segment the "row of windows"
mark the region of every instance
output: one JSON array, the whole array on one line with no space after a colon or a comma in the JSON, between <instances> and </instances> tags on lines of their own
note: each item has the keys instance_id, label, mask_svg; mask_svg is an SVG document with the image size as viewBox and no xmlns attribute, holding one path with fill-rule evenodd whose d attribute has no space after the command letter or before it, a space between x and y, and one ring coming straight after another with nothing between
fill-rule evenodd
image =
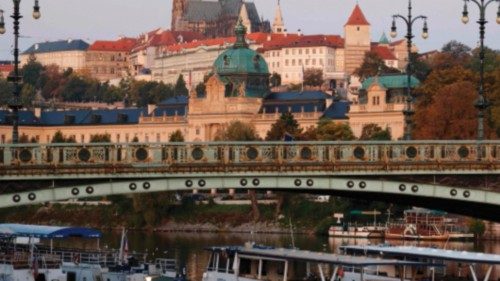
<instances>
[{"instance_id":1,"label":"row of windows","mask_svg":"<svg viewBox=\"0 0 500 281\"><path fill-rule=\"evenodd\" d=\"M301 59L297 59L299 60L292 59L290 62L287 58L285 61L285 66L289 66L291 61L291 66L295 66L297 65L301 66L303 65L308 66L313 65L311 66L316 66L318 62L318 65L323 66L324 64L323 59L317 59L319 60L313 59L305 59L304 61ZM329 65L333 65L333 60L331 60Z\"/></svg>"},{"instance_id":2,"label":"row of windows","mask_svg":"<svg viewBox=\"0 0 500 281\"><path fill-rule=\"evenodd\" d=\"M309 48L304 49L300 48L297 49L295 48L290 49L285 49L285 55L289 55L290 53L293 55L297 55L295 54L302 55L303 53L303 51L306 55L311 53L315 55L318 51L319 54L323 54L323 48L317 48L319 49L313 48L309 49Z\"/></svg>"}]
</instances>

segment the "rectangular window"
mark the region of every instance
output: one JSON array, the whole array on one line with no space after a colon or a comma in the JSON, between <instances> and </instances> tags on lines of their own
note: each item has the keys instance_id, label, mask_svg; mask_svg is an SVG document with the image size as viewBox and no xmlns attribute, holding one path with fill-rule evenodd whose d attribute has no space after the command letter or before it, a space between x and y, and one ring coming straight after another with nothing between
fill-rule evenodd
<instances>
[{"instance_id":1,"label":"rectangular window","mask_svg":"<svg viewBox=\"0 0 500 281\"><path fill-rule=\"evenodd\" d=\"M287 58L285 61L285 66L288 66L289 65L289 61Z\"/></svg>"},{"instance_id":2,"label":"rectangular window","mask_svg":"<svg viewBox=\"0 0 500 281\"><path fill-rule=\"evenodd\" d=\"M305 54L309 54L309 50L308 47L305 51Z\"/></svg>"},{"instance_id":3,"label":"rectangular window","mask_svg":"<svg viewBox=\"0 0 500 281\"><path fill-rule=\"evenodd\" d=\"M299 59L298 61L298 65L302 65L302 59Z\"/></svg>"},{"instance_id":4,"label":"rectangular window","mask_svg":"<svg viewBox=\"0 0 500 281\"><path fill-rule=\"evenodd\" d=\"M299 55L302 55L302 49L299 49L298 51Z\"/></svg>"},{"instance_id":5,"label":"rectangular window","mask_svg":"<svg viewBox=\"0 0 500 281\"><path fill-rule=\"evenodd\" d=\"M295 66L295 59L292 59L292 66Z\"/></svg>"},{"instance_id":6,"label":"rectangular window","mask_svg":"<svg viewBox=\"0 0 500 281\"><path fill-rule=\"evenodd\" d=\"M313 66L316 65L316 59L312 59L312 64Z\"/></svg>"},{"instance_id":7,"label":"rectangular window","mask_svg":"<svg viewBox=\"0 0 500 281\"><path fill-rule=\"evenodd\" d=\"M314 47L312 50L312 54L316 54L316 49Z\"/></svg>"}]
</instances>

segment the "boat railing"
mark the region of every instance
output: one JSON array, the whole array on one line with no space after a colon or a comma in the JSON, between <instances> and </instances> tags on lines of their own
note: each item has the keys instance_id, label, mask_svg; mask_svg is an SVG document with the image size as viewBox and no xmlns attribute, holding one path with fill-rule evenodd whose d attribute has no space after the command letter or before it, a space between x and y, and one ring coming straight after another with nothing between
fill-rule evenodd
<instances>
[{"instance_id":1,"label":"boat railing","mask_svg":"<svg viewBox=\"0 0 500 281\"><path fill-rule=\"evenodd\" d=\"M18 269L41 268L39 269L48 268L57 268L61 263L61 259L57 255L45 254L37 254L33 256L26 252L16 252L12 253L6 253L0 254L0 264L10 264L14 269Z\"/></svg>"}]
</instances>

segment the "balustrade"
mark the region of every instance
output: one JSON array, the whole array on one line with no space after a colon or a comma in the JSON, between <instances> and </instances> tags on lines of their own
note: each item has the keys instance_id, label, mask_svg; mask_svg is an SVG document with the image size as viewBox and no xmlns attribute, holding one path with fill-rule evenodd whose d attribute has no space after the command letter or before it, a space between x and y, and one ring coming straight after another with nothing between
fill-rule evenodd
<instances>
[{"instance_id":1,"label":"balustrade","mask_svg":"<svg viewBox=\"0 0 500 281\"><path fill-rule=\"evenodd\" d=\"M402 163L419 165L433 162L444 163L489 163L498 164L500 160L500 141L490 141L479 144L473 141L438 141L418 142L411 142L262 142L232 143L148 143L92 144L34 144L0 145L0 166L22 167L27 166L34 166L41 167L50 165L80 167L111 164L152 165L160 165L187 164L191 165L214 164L228 165L251 164L276 164L292 165L313 163L325 165L334 164L381 164Z\"/></svg>"}]
</instances>

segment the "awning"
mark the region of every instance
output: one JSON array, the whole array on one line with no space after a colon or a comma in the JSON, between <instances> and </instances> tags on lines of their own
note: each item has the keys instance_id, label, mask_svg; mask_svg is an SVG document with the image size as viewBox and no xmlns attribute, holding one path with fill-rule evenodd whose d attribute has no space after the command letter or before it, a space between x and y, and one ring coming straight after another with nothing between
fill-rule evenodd
<instances>
[{"instance_id":1,"label":"awning","mask_svg":"<svg viewBox=\"0 0 500 281\"><path fill-rule=\"evenodd\" d=\"M80 237L85 238L100 238L103 234L99 231L94 229L81 227L48 226L36 225L12 224L0 224L0 237L25 237L46 238L50 239L57 238Z\"/></svg>"}]
</instances>

